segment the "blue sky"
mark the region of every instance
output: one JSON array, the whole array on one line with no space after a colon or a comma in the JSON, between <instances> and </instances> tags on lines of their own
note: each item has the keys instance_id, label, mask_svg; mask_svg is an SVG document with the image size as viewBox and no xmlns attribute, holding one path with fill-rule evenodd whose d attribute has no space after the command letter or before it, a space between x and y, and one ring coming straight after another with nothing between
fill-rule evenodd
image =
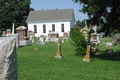
<instances>
[{"instance_id":1,"label":"blue sky","mask_svg":"<svg viewBox=\"0 0 120 80\"><path fill-rule=\"evenodd\" d=\"M69 9L73 8L74 9L75 19L76 21L79 20L81 21L85 19L89 19L88 18L87 14L84 14L81 12L78 11L83 7L78 3L74 3L74 1L70 0L31 0L31 5L30 6L32 9L33 7L35 11L38 10L43 10L41 9L46 10L53 10L57 8L60 9Z\"/></svg>"}]
</instances>

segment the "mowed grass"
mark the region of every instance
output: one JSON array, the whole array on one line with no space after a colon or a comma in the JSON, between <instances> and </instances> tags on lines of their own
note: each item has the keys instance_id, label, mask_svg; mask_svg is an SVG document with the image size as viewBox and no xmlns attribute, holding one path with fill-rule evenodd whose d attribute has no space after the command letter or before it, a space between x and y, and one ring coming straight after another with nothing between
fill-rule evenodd
<instances>
[{"instance_id":1,"label":"mowed grass","mask_svg":"<svg viewBox=\"0 0 120 80\"><path fill-rule=\"evenodd\" d=\"M75 56L74 49L74 48L69 42L71 39L67 42L66 39L64 43L61 43L61 52L63 57L64 58L60 59L55 58L55 57L57 50L57 43L52 43L54 42L48 43L47 43L44 45L36 45L35 43L38 42L38 38L35 38L35 42L32 46L24 46L18 49L17 48L17 53L18 71L18 80L120 80L120 76L119 78L120 72L120 47L119 43L116 47L113 47L114 51L113 49L114 53L112 54L106 54L104 50L110 47L105 47L105 44L101 43L104 41L106 42L113 39L105 38L105 40L102 40L98 47L100 51L98 53L102 54L101 55L97 55L90 58L93 61L89 62L83 62L83 58L85 57L81 57ZM39 50L38 52L34 51L34 48L38 48Z\"/></svg>"}]
</instances>

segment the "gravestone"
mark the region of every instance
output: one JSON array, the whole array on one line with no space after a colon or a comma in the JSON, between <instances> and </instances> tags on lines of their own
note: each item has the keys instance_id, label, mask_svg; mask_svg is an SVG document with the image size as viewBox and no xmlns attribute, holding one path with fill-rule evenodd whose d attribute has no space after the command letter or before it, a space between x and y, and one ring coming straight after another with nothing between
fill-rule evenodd
<instances>
[{"instance_id":1,"label":"gravestone","mask_svg":"<svg viewBox=\"0 0 120 80\"><path fill-rule=\"evenodd\" d=\"M60 33L54 32L50 32L50 38L58 38L59 34Z\"/></svg>"},{"instance_id":2,"label":"gravestone","mask_svg":"<svg viewBox=\"0 0 120 80\"><path fill-rule=\"evenodd\" d=\"M90 42L93 42L93 38L90 38Z\"/></svg>"},{"instance_id":3,"label":"gravestone","mask_svg":"<svg viewBox=\"0 0 120 80\"><path fill-rule=\"evenodd\" d=\"M49 39L51 38L47 37L46 36L45 42L50 42Z\"/></svg>"},{"instance_id":4,"label":"gravestone","mask_svg":"<svg viewBox=\"0 0 120 80\"><path fill-rule=\"evenodd\" d=\"M69 33L65 32L63 33L63 37L68 38L68 34Z\"/></svg>"},{"instance_id":5,"label":"gravestone","mask_svg":"<svg viewBox=\"0 0 120 80\"><path fill-rule=\"evenodd\" d=\"M40 36L41 38L41 42L44 42L44 36Z\"/></svg>"},{"instance_id":6,"label":"gravestone","mask_svg":"<svg viewBox=\"0 0 120 80\"><path fill-rule=\"evenodd\" d=\"M20 45L23 46L27 45L28 46L32 45L31 44L31 42L27 36L26 31L27 31L27 27L23 26L20 26L17 28L16 29L17 34L19 34Z\"/></svg>"},{"instance_id":7,"label":"gravestone","mask_svg":"<svg viewBox=\"0 0 120 80\"><path fill-rule=\"evenodd\" d=\"M114 38L113 41L114 47L115 45L120 43L120 37L116 37L118 38Z\"/></svg>"},{"instance_id":8,"label":"gravestone","mask_svg":"<svg viewBox=\"0 0 120 80\"><path fill-rule=\"evenodd\" d=\"M104 37L102 37L106 34L102 32L100 33L101 39L99 40L104 40Z\"/></svg>"},{"instance_id":9,"label":"gravestone","mask_svg":"<svg viewBox=\"0 0 120 80\"><path fill-rule=\"evenodd\" d=\"M34 37L32 40L32 43L34 43Z\"/></svg>"},{"instance_id":10,"label":"gravestone","mask_svg":"<svg viewBox=\"0 0 120 80\"><path fill-rule=\"evenodd\" d=\"M44 35L42 35L40 36L38 41L40 42L35 44L39 45L45 45L44 39Z\"/></svg>"},{"instance_id":11,"label":"gravestone","mask_svg":"<svg viewBox=\"0 0 120 80\"><path fill-rule=\"evenodd\" d=\"M86 54L83 60L85 62L90 62L90 58L89 60L90 56L90 47L92 46L88 45L87 48Z\"/></svg>"},{"instance_id":12,"label":"gravestone","mask_svg":"<svg viewBox=\"0 0 120 80\"><path fill-rule=\"evenodd\" d=\"M113 49L106 49L106 53L112 54L113 53Z\"/></svg>"},{"instance_id":13,"label":"gravestone","mask_svg":"<svg viewBox=\"0 0 120 80\"><path fill-rule=\"evenodd\" d=\"M99 35L101 34L97 34L97 42L100 43Z\"/></svg>"},{"instance_id":14,"label":"gravestone","mask_svg":"<svg viewBox=\"0 0 120 80\"><path fill-rule=\"evenodd\" d=\"M34 39L33 38L33 36L30 36L30 40Z\"/></svg>"},{"instance_id":15,"label":"gravestone","mask_svg":"<svg viewBox=\"0 0 120 80\"><path fill-rule=\"evenodd\" d=\"M34 51L39 51L39 49L38 48L34 48Z\"/></svg>"},{"instance_id":16,"label":"gravestone","mask_svg":"<svg viewBox=\"0 0 120 80\"><path fill-rule=\"evenodd\" d=\"M106 45L107 47L112 46L112 42L107 42Z\"/></svg>"},{"instance_id":17,"label":"gravestone","mask_svg":"<svg viewBox=\"0 0 120 80\"><path fill-rule=\"evenodd\" d=\"M11 33L11 29L7 29L6 32L6 36L9 37Z\"/></svg>"},{"instance_id":18,"label":"gravestone","mask_svg":"<svg viewBox=\"0 0 120 80\"><path fill-rule=\"evenodd\" d=\"M97 38L97 33L92 33L91 36L91 38L93 38L92 42L96 44L97 45L98 45Z\"/></svg>"},{"instance_id":19,"label":"gravestone","mask_svg":"<svg viewBox=\"0 0 120 80\"><path fill-rule=\"evenodd\" d=\"M16 39L13 37L1 37L0 40L0 80L17 80L17 61L16 48L16 44L15 43Z\"/></svg>"},{"instance_id":20,"label":"gravestone","mask_svg":"<svg viewBox=\"0 0 120 80\"><path fill-rule=\"evenodd\" d=\"M64 43L64 39L62 37L62 43Z\"/></svg>"},{"instance_id":21,"label":"gravestone","mask_svg":"<svg viewBox=\"0 0 120 80\"><path fill-rule=\"evenodd\" d=\"M57 52L55 58L57 58L61 59L62 57L61 49L61 45L59 44L57 44Z\"/></svg>"},{"instance_id":22,"label":"gravestone","mask_svg":"<svg viewBox=\"0 0 120 80\"><path fill-rule=\"evenodd\" d=\"M2 36L6 36L6 31L2 31Z\"/></svg>"},{"instance_id":23,"label":"gravestone","mask_svg":"<svg viewBox=\"0 0 120 80\"><path fill-rule=\"evenodd\" d=\"M50 38L50 42L60 43L60 39L58 38Z\"/></svg>"},{"instance_id":24,"label":"gravestone","mask_svg":"<svg viewBox=\"0 0 120 80\"><path fill-rule=\"evenodd\" d=\"M30 36L34 37L34 32L32 30L28 30L28 36Z\"/></svg>"}]
</instances>

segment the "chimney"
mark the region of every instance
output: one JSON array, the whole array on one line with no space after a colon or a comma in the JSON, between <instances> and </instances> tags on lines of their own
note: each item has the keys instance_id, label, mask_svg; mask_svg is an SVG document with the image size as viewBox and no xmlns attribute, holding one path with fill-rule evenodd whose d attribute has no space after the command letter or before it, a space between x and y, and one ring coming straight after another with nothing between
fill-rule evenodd
<instances>
[{"instance_id":1,"label":"chimney","mask_svg":"<svg viewBox=\"0 0 120 80\"><path fill-rule=\"evenodd\" d=\"M55 9L58 10L58 8Z\"/></svg>"}]
</instances>

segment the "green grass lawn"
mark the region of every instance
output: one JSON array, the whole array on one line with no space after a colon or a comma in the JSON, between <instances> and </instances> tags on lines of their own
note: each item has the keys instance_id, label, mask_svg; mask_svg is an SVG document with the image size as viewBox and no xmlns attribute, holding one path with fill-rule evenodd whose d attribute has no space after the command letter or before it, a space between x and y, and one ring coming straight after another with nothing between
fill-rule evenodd
<instances>
[{"instance_id":1,"label":"green grass lawn","mask_svg":"<svg viewBox=\"0 0 120 80\"><path fill-rule=\"evenodd\" d=\"M17 50L18 71L18 80L120 80L120 76L119 78L120 72L120 45L118 44L114 47L105 47L105 43L104 45L103 42L112 41L112 39L110 38L104 38L106 39L102 40L98 47L100 51L96 53L100 53L102 55L97 55L90 58L93 61L89 62L83 62L83 58L85 57L81 57L75 56L74 49L74 47L69 43L70 39L69 39L68 43L65 39L65 43L61 43L61 52L63 57L64 58L60 59L55 58L57 50L57 43L52 43L54 42L48 43L47 43L44 45L40 45L32 44L32 46L24 46L18 49ZM113 54L107 54L105 53L105 49L110 49L108 48L112 48L114 52ZM38 52L34 51L34 48L38 48L39 50ZM38 38L35 38L35 42L38 42Z\"/></svg>"}]
</instances>

